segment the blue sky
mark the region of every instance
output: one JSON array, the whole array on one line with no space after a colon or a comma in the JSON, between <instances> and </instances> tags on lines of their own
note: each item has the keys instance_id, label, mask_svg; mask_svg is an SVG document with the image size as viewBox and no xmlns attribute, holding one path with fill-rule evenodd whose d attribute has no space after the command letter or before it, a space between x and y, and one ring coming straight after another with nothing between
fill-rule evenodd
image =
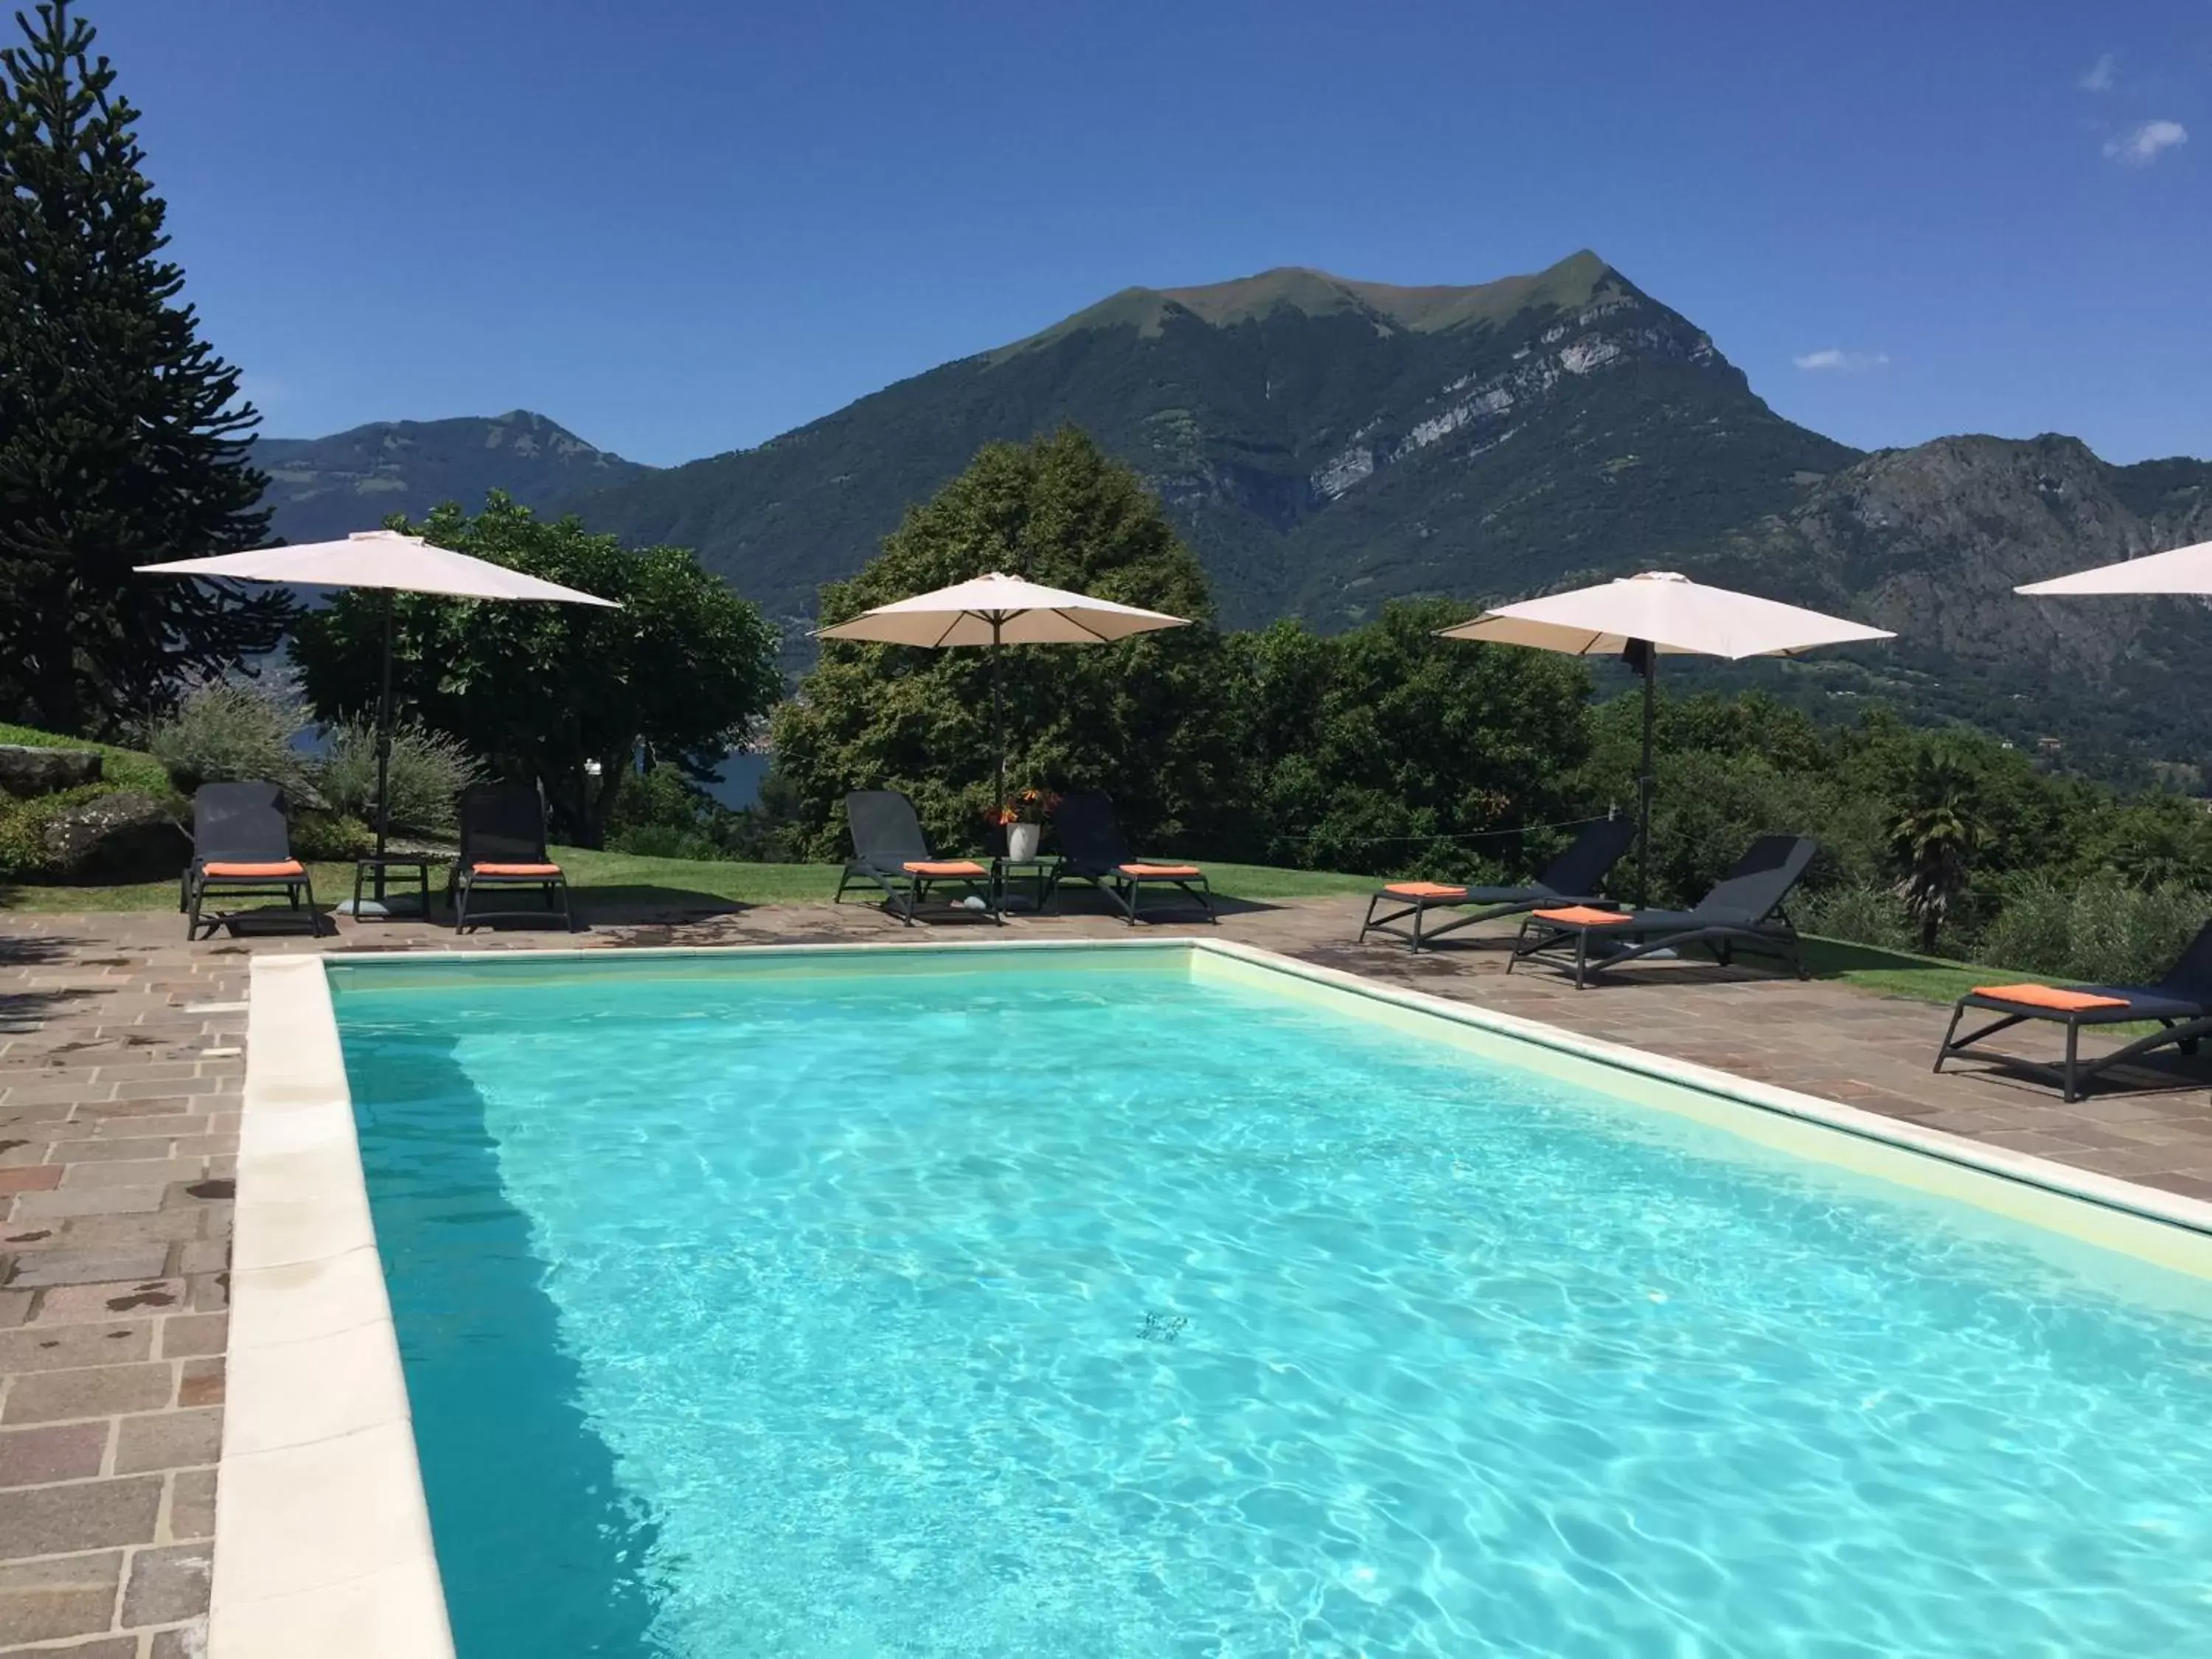
<instances>
[{"instance_id":1,"label":"blue sky","mask_svg":"<svg viewBox=\"0 0 2212 1659\"><path fill-rule=\"evenodd\" d=\"M1205 283L1286 263L1409 283L1470 282L1541 266L1586 245L1701 325L1784 414L1857 445L1905 444L1955 430L2077 433L2112 459L2211 452L2212 4L2186 3L1631 4L1056 3L931 0L787 7L688 0L379 0L379 4L83 0L132 97L209 337L246 371L273 434L309 435L368 420L538 409L608 448L662 464L757 442L900 377L1025 334L1124 285Z\"/></svg>"}]
</instances>

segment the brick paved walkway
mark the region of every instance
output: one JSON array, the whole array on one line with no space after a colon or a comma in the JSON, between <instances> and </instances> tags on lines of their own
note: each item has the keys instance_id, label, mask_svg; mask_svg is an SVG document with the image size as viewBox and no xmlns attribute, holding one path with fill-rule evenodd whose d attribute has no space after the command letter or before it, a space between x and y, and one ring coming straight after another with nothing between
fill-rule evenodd
<instances>
[{"instance_id":1,"label":"brick paved walkway","mask_svg":"<svg viewBox=\"0 0 2212 1659\"><path fill-rule=\"evenodd\" d=\"M204 1645L223 1384L226 1275L247 964L254 950L453 948L452 933L410 923L355 929L315 943L292 936L186 945L173 915L0 916L0 1653L63 1652L82 1659L199 1659ZM1926 1005L1711 968L1663 963L1583 994L1541 969L1504 975L1497 946L1409 958L1395 946L1351 945L1363 901L1335 899L1242 908L1224 919L1224 935L2199 1198L2212 1199L2212 1063L2181 1061L2135 1073L2070 1108L2043 1085L1976 1067L1937 1078L1927 1069L1944 1016ZM611 918L575 938L526 932L474 938L470 948L749 944L915 937L868 908L810 905ZM1017 922L1005 937L1120 935L1110 918L1072 916ZM2048 1030L2023 1039L2048 1054Z\"/></svg>"}]
</instances>

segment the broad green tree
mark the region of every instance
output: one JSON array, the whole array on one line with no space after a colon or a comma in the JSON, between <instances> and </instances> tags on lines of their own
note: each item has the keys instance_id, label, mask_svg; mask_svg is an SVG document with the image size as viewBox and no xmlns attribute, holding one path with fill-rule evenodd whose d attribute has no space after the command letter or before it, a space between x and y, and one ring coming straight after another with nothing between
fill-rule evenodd
<instances>
[{"instance_id":1,"label":"broad green tree","mask_svg":"<svg viewBox=\"0 0 2212 1659\"><path fill-rule=\"evenodd\" d=\"M94 30L62 0L15 15L21 42L0 52L0 705L30 722L67 732L99 733L169 704L181 684L228 670L277 642L292 609L283 592L137 576L134 564L257 546L265 538L266 514L256 508L266 481L248 462L247 441L258 416L240 395L237 373L203 342L179 267L166 257L165 205L148 179L135 131L138 113L116 89L112 65L92 53Z\"/></svg>"},{"instance_id":2,"label":"broad green tree","mask_svg":"<svg viewBox=\"0 0 2212 1659\"><path fill-rule=\"evenodd\" d=\"M858 576L823 588L821 621L832 625L866 609L995 571L1192 619L1196 624L1108 645L1003 647L1010 787L1109 791L1133 836L1175 849L1218 846L1225 818L1240 810L1249 792L1233 720L1236 690L1200 567L1134 472L1105 457L1088 436L1072 427L1027 444L993 443L932 500L913 508ZM824 641L818 663L775 719L776 772L796 795L801 843L815 856L838 856L843 842L842 799L853 789L894 787L912 795L933 835L948 849L983 842L997 763L988 652Z\"/></svg>"},{"instance_id":3,"label":"broad green tree","mask_svg":"<svg viewBox=\"0 0 2212 1659\"><path fill-rule=\"evenodd\" d=\"M435 544L618 602L621 609L446 599L352 591L300 620L292 647L309 702L319 720L357 717L375 708L386 604L392 605L396 641L395 697L402 714L459 738L498 775L543 783L559 836L587 848L600 845L621 780L641 750L697 779L710 773L730 745L766 716L779 693L775 634L755 605L738 598L683 548L624 549L614 537L588 533L574 517L547 522L496 492L474 517L448 503L416 529Z\"/></svg>"},{"instance_id":4,"label":"broad green tree","mask_svg":"<svg viewBox=\"0 0 2212 1659\"><path fill-rule=\"evenodd\" d=\"M1376 622L1330 638L1285 622L1250 638L1247 648L1250 753L1257 772L1256 811L1250 828L1255 854L1268 862L1357 872L1455 876L1525 866L1555 848L1559 838L1540 828L1581 811L1573 775L1589 750L1589 675L1580 662L1553 653L1441 639L1436 630L1466 618L1465 605L1434 600L1392 603Z\"/></svg>"}]
</instances>

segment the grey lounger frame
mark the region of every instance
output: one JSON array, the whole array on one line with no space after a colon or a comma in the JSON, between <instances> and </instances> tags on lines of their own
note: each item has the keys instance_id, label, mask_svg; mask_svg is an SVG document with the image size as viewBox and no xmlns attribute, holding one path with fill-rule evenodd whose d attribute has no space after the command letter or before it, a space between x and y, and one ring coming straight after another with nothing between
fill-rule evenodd
<instances>
[{"instance_id":1,"label":"grey lounger frame","mask_svg":"<svg viewBox=\"0 0 2212 1659\"><path fill-rule=\"evenodd\" d=\"M1759 837L1730 872L1695 907L1685 912L1647 909L1624 912L1626 921L1607 924L1561 923L1532 914L1524 921L1506 970L1524 959L1571 946L1576 988L1586 988L1596 970L1617 968L1655 952L1698 944L1711 945L1723 966L1739 951L1778 958L1801 979L1810 976L1803 963L1796 931L1782 908L1820 850L1810 837L1775 835ZM1613 947L1594 960L1589 947L1595 935Z\"/></svg>"},{"instance_id":2,"label":"grey lounger frame","mask_svg":"<svg viewBox=\"0 0 2212 1659\"><path fill-rule=\"evenodd\" d=\"M448 872L448 898L457 933L490 921L558 921L568 932L575 930L566 876L550 857L542 796L535 784L475 784L464 792L459 805L459 843L457 861ZM543 898L540 908L484 909L477 902L479 890L489 896L536 891ZM550 865L553 874L522 876L483 872L478 866L486 864Z\"/></svg>"},{"instance_id":3,"label":"grey lounger frame","mask_svg":"<svg viewBox=\"0 0 2212 1659\"><path fill-rule=\"evenodd\" d=\"M1369 933L1380 933L1405 940L1409 951L1417 952L1448 935L1479 923L1555 904L1595 903L1606 877L1633 843L1637 829L1633 819L1617 817L1592 823L1534 880L1523 886L1470 886L1457 896L1406 895L1385 886L1372 896L1357 942L1364 943ZM1438 925L1426 924L1431 910L1468 911ZM1398 907L1378 915L1385 904Z\"/></svg>"},{"instance_id":4,"label":"grey lounger frame","mask_svg":"<svg viewBox=\"0 0 2212 1659\"><path fill-rule=\"evenodd\" d=\"M896 790L854 791L846 797L848 824L855 854L844 866L832 903L841 902L848 889L872 887L881 894L886 908L908 927L915 925L917 908L928 902L932 887L954 882L983 897L989 916L1004 925L987 866L980 860L942 860L932 849L910 798ZM907 863L975 862L986 872L982 876L929 876L906 870Z\"/></svg>"},{"instance_id":5,"label":"grey lounger frame","mask_svg":"<svg viewBox=\"0 0 2212 1659\"><path fill-rule=\"evenodd\" d=\"M2060 988L2120 1000L2122 1006L2068 1010L2043 1008L1972 992L1958 1000L1932 1069L1940 1073L1946 1060L1970 1055L2057 1083L2068 1103L2081 1098L2084 1085L2105 1071L2170 1045L2186 1055L2197 1053L2201 1039L2212 1032L2212 922L2208 922L2165 977L2149 986L2069 985ZM2066 1029L2063 1060L2055 1064L1978 1048L1990 1036L2033 1019L2060 1024ZM2082 1028L2152 1021L2162 1028L2084 1063L2079 1056L2079 1037ZM1960 1037L1957 1030L1970 1008L2000 1016Z\"/></svg>"},{"instance_id":6,"label":"grey lounger frame","mask_svg":"<svg viewBox=\"0 0 2212 1659\"><path fill-rule=\"evenodd\" d=\"M1145 892L1175 890L1189 900L1188 905L1171 905L1167 914L1181 915L1194 908L1208 922L1218 921L1208 878L1194 866L1173 861L1194 872L1188 875L1132 874L1128 866L1172 861L1141 860L1131 854L1109 796L1096 792L1064 797L1054 811L1053 819L1060 846L1060 880L1085 880L1107 898L1133 927L1146 914L1158 921L1163 912L1158 905L1146 912L1141 901Z\"/></svg>"},{"instance_id":7,"label":"grey lounger frame","mask_svg":"<svg viewBox=\"0 0 2212 1659\"><path fill-rule=\"evenodd\" d=\"M281 897L307 921L309 933L320 935L321 923L307 867L293 857L280 786L258 781L204 784L194 793L192 860L180 877L179 908L188 915L188 941L199 939L203 925L211 938L216 928L234 920L237 912L210 913L204 908L209 895L220 892L235 897ZM209 874L209 863L296 864L300 873L278 877Z\"/></svg>"}]
</instances>

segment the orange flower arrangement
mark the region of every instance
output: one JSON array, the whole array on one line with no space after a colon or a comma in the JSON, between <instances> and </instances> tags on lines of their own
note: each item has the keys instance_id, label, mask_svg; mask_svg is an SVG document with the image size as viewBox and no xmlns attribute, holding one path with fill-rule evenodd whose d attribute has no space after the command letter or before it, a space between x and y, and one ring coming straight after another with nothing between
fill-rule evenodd
<instances>
[{"instance_id":1,"label":"orange flower arrangement","mask_svg":"<svg viewBox=\"0 0 2212 1659\"><path fill-rule=\"evenodd\" d=\"M1001 827L1026 823L1042 823L1060 801L1057 793L1031 787L1018 790L1008 799L986 811L986 822Z\"/></svg>"}]
</instances>

